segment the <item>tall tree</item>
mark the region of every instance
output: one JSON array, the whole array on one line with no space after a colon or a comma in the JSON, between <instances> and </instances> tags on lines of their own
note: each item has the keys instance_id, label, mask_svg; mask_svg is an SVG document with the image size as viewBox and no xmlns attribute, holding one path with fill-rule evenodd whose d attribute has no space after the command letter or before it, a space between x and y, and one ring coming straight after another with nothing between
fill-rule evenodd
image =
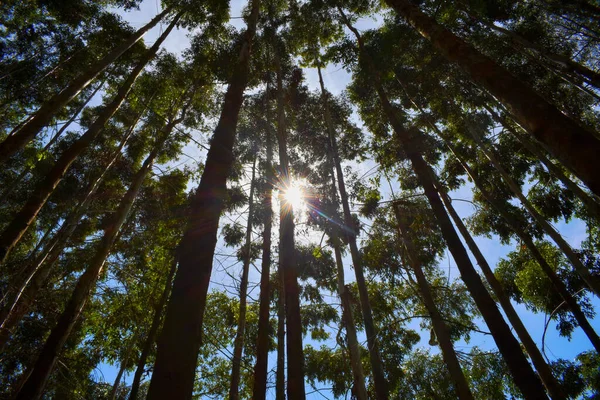
<instances>
[{"instance_id":1,"label":"tall tree","mask_svg":"<svg viewBox=\"0 0 600 400\"><path fill-rule=\"evenodd\" d=\"M172 294L168 305L163 329L159 339L156 362L148 394L148 399L162 399L166 397L178 399L189 399L192 394L197 356L201 342L203 316L217 238L218 224L226 191L226 181L233 162L232 152L238 117L248 79L251 51L259 14L260 0L251 0L251 10L238 57L225 96L219 121L215 129L202 177L193 199L190 212L191 220L179 247L179 267L174 280ZM205 250L198 252L198 247Z\"/></svg>"},{"instance_id":2,"label":"tall tree","mask_svg":"<svg viewBox=\"0 0 600 400\"><path fill-rule=\"evenodd\" d=\"M388 399L388 393L387 385L379 352L379 347L377 343L377 331L373 321L372 313L360 253L357 244L356 238L358 234L351 213L343 176L343 173L338 153L335 135L328 107L327 97L321 72L319 65L318 68L319 79L321 90L321 94L325 111L325 116L331 149L333 162L336 170L338 187L342 206L344 214L344 223L350 232L347 239L349 244L351 254L360 296L362 313L366 331L370 357L376 391L378 399Z\"/></svg>"}]
</instances>

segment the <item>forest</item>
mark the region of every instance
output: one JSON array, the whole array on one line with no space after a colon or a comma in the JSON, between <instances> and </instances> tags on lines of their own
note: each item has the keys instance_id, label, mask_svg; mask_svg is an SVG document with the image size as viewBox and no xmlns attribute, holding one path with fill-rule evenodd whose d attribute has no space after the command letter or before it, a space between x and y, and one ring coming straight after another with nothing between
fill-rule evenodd
<instances>
[{"instance_id":1,"label":"forest","mask_svg":"<svg viewBox=\"0 0 600 400\"><path fill-rule=\"evenodd\" d=\"M393 400L600 399L600 203L600 2L591 0L1 0L0 5L0 399L22 400L355 399Z\"/></svg>"}]
</instances>

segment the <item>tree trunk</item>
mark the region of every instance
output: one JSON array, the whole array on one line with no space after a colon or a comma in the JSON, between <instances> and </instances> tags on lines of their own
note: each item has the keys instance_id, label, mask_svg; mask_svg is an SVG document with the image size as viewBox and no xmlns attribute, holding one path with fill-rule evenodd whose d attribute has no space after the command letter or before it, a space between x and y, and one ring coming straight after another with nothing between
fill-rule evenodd
<instances>
[{"instance_id":1,"label":"tree trunk","mask_svg":"<svg viewBox=\"0 0 600 400\"><path fill-rule=\"evenodd\" d=\"M168 305L163 329L159 339L156 362L149 389L148 400L162 400L166 398L177 400L189 399L192 394L198 353L201 344L202 324L217 237L219 219L226 194L226 183L233 161L233 148L239 111L243 101L243 93L247 83L252 42L255 34L259 10L259 0L252 0L251 12L243 44L224 99L222 112L213 136L201 181L192 200L190 222L179 246L179 267L174 280L173 289Z\"/></svg>"},{"instance_id":2,"label":"tree trunk","mask_svg":"<svg viewBox=\"0 0 600 400\"><path fill-rule=\"evenodd\" d=\"M287 396L289 400L305 399L304 376L304 365L302 342L302 326L301 321L299 287L297 279L296 262L296 253L294 239L294 216L292 206L285 201L283 193L291 183L291 179L287 149L286 119L284 107L284 91L282 81L282 70L279 55L276 51L275 60L277 68L277 100L278 122L277 136L278 142L280 166L280 175L278 180L280 185L280 226L279 267L283 274L285 300L287 344L286 350L287 356Z\"/></svg>"},{"instance_id":3,"label":"tree trunk","mask_svg":"<svg viewBox=\"0 0 600 400\"><path fill-rule=\"evenodd\" d=\"M488 203L498 212L513 231L526 246L534 258L538 263L551 282L556 291L561 296L580 326L594 346L600 352L600 339L590 324L577 302L570 293L565 285L555 273L543 256L539 251L530 235L520 228L519 225L507 211L507 205L494 198L485 188L482 184L479 178L469 166L451 146L446 142L450 149L467 173Z\"/></svg>"},{"instance_id":4,"label":"tree trunk","mask_svg":"<svg viewBox=\"0 0 600 400\"><path fill-rule=\"evenodd\" d=\"M260 286L258 330L256 349L257 356L254 370L253 393L252 398L255 400L265 400L267 387L268 359L269 348L270 314L270 291L271 247L272 221L273 216L272 207L272 183L274 179L272 167L272 156L271 115L268 100L270 88L268 79L265 94L266 138L266 179L267 185L263 200L265 211L265 215L263 235L261 275Z\"/></svg>"},{"instance_id":5,"label":"tree trunk","mask_svg":"<svg viewBox=\"0 0 600 400\"><path fill-rule=\"evenodd\" d=\"M135 175L129 189L122 199L111 222L106 229L98 248L83 274L79 277L72 294L63 312L59 318L57 324L52 330L40 354L27 379L17 395L15 400L38 400L43 395L44 389L63 346L70 334L95 286L96 282L102 271L111 248L125 220L128 215L154 160L158 154L173 127L171 126L162 139L154 148Z\"/></svg>"},{"instance_id":6,"label":"tree trunk","mask_svg":"<svg viewBox=\"0 0 600 400\"><path fill-rule=\"evenodd\" d=\"M127 364L128 360L128 355L121 363L120 368L114 382L108 397L108 400L115 400L121 381L123 375L126 369ZM130 349L131 351L131 347L130 345Z\"/></svg>"},{"instance_id":7,"label":"tree trunk","mask_svg":"<svg viewBox=\"0 0 600 400\"><path fill-rule=\"evenodd\" d=\"M83 199L65 219L61 227L51 240L44 248L42 252L23 268L8 287L14 288L10 293L10 299L0 312L0 350L1 352L8 340L12 330L29 310L35 299L40 288L46 284L47 278L51 271L54 264L59 257L68 241L88 207L107 172L121 155L121 151L132 135L135 127L144 112L142 112L126 134L111 159L102 172L90 185Z\"/></svg>"},{"instance_id":8,"label":"tree trunk","mask_svg":"<svg viewBox=\"0 0 600 400\"><path fill-rule=\"evenodd\" d=\"M255 186L256 156L252 168L252 176L250 184L249 205L245 247L242 274L240 284L240 298L238 324L234 343L232 363L232 368L229 392L229 400L239 400L239 392L240 372L244 343L245 328L246 324L247 302L248 277L251 258L252 230L252 220L254 209L253 199Z\"/></svg>"},{"instance_id":9,"label":"tree trunk","mask_svg":"<svg viewBox=\"0 0 600 400\"><path fill-rule=\"evenodd\" d=\"M460 272L462 279L474 300L484 319L513 377L514 382L526 399L547 399L543 386L524 355L518 342L514 337L476 271L445 210L434 185L429 166L415 148L415 138L412 133L407 131L396 116L396 112L390 103L384 90L376 67L364 49L361 36L357 30L350 24L342 10L338 8L347 26L357 36L361 58L373 72L373 76L382 107L394 131L396 139L400 142L413 167L415 173L427 197L443 236Z\"/></svg>"},{"instance_id":10,"label":"tree trunk","mask_svg":"<svg viewBox=\"0 0 600 400\"><path fill-rule=\"evenodd\" d=\"M592 276L588 269L584 266L578 256L564 239L536 210L522 192L519 186L508 173L501 164L493 151L489 149L477 131L473 128L468 130L471 135L478 144L484 154L500 174L503 180L529 213L548 236L550 236L565 255L576 271L586 283L591 290L600 298L600 280L596 277Z\"/></svg>"},{"instance_id":11,"label":"tree trunk","mask_svg":"<svg viewBox=\"0 0 600 400\"><path fill-rule=\"evenodd\" d=\"M542 143L546 145L552 154L566 166L596 194L600 196L600 176L597 172L600 168L600 160L597 156L600 152L600 142L593 133L583 128L541 97L529 86L514 77L507 71L463 41L423 12L408 0L385 0L388 4L436 47L447 59L460 65L471 77L476 82L488 90L508 107L510 111L525 128Z\"/></svg>"},{"instance_id":12,"label":"tree trunk","mask_svg":"<svg viewBox=\"0 0 600 400\"><path fill-rule=\"evenodd\" d=\"M337 182L344 214L344 219L353 265L355 271L366 335L376 394L377 400L384 400L388 398L388 390L380 355L377 334L377 330L373 321L372 312L368 294L368 290L364 274L362 261L356 240L357 233L351 213L340 161L338 153L336 139L332 124L323 81L320 68L318 68L319 79L324 103L324 107L329 138L331 146L333 160L337 175Z\"/></svg>"},{"instance_id":13,"label":"tree trunk","mask_svg":"<svg viewBox=\"0 0 600 400\"><path fill-rule=\"evenodd\" d=\"M278 272L278 281L279 286L278 295L278 315L277 338L277 354L276 377L276 400L285 400L285 284L283 274L283 272L279 267Z\"/></svg>"},{"instance_id":14,"label":"tree trunk","mask_svg":"<svg viewBox=\"0 0 600 400\"><path fill-rule=\"evenodd\" d=\"M397 222L399 239L403 242L407 252L408 262L416 278L420 294L424 304L431 318L433 328L439 344L442 351L442 355L456 389L458 398L462 400L467 399L474 399L459 362L458 358L454 349L449 330L440 313L434 300L429 283L421 267L416 248L410 237L409 228L399 208L401 204L395 203L393 207Z\"/></svg>"},{"instance_id":15,"label":"tree trunk","mask_svg":"<svg viewBox=\"0 0 600 400\"><path fill-rule=\"evenodd\" d=\"M155 312L151 326L143 346L137 365L130 391L129 400L137 400L141 379L144 372L145 366L149 355L155 342L162 318L163 311L167 302L172 285L174 275L177 269L177 254L175 254L165 285L163 292L158 303L155 308Z\"/></svg>"},{"instance_id":16,"label":"tree trunk","mask_svg":"<svg viewBox=\"0 0 600 400\"><path fill-rule=\"evenodd\" d=\"M144 34L158 24L171 10L170 6L157 16L105 56L72 81L68 86L45 103L40 108L31 119L0 144L0 164L4 163L9 157L22 148L28 143L51 121L53 117L97 76L116 60L120 56L144 36ZM180 14L175 20L179 18Z\"/></svg>"},{"instance_id":17,"label":"tree trunk","mask_svg":"<svg viewBox=\"0 0 600 400\"><path fill-rule=\"evenodd\" d=\"M545 387L553 400L557 400L566 399L562 389L553 375L552 371L544 359L540 351L528 332L526 328L512 305L501 284L495 276L490 266L471 235L454 208L450 199L440 184L436 182L439 194L447 210L470 250L495 294L503 310L525 348L526 352L531 359Z\"/></svg>"},{"instance_id":18,"label":"tree trunk","mask_svg":"<svg viewBox=\"0 0 600 400\"><path fill-rule=\"evenodd\" d=\"M340 298L342 307L342 318L345 326L354 384L355 395L357 400L367 400L368 398L365 382L365 375L362 367L360 346L357 337L356 327L352 313L350 297L350 293L348 289L345 285L344 272L344 268L340 246L339 242L339 238L335 237L331 239L337 242L334 246L334 251L337 270L337 276L338 294Z\"/></svg>"},{"instance_id":19,"label":"tree trunk","mask_svg":"<svg viewBox=\"0 0 600 400\"><path fill-rule=\"evenodd\" d=\"M32 223L39 212L59 183L70 166L81 153L86 150L99 134L107 122L119 108L129 93L135 81L146 65L155 55L166 38L175 26L181 15L179 14L143 57L119 88L115 97L101 112L99 116L85 133L65 151L61 155L55 164L45 177L38 185L36 189L24 206L6 228L0 237L0 263L5 261L9 253L15 246Z\"/></svg>"}]
</instances>

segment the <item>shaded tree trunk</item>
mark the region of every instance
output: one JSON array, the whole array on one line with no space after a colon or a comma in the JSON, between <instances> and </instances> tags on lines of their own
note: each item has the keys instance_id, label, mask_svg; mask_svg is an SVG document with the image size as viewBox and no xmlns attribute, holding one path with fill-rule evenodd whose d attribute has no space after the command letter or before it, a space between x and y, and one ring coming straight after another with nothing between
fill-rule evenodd
<instances>
[{"instance_id":1,"label":"shaded tree trunk","mask_svg":"<svg viewBox=\"0 0 600 400\"><path fill-rule=\"evenodd\" d=\"M260 285L258 330L256 348L256 361L254 369L253 393L252 398L256 400L265 400L267 387L268 357L269 348L270 314L270 298L271 290L270 285L271 251L272 220L273 216L272 207L272 185L274 178L272 163L272 153L271 116L268 98L270 90L269 80L267 80L267 86L265 94L266 136L266 161L265 165L266 171L265 175L267 184L263 200L263 206L265 211L262 250L262 259Z\"/></svg>"},{"instance_id":2,"label":"shaded tree trunk","mask_svg":"<svg viewBox=\"0 0 600 400\"><path fill-rule=\"evenodd\" d=\"M115 379L112 387L107 400L115 400L120 384L128 363L130 354L133 348L134 342L132 341L127 350L127 353L125 358L121 363L118 373Z\"/></svg>"},{"instance_id":3,"label":"shaded tree trunk","mask_svg":"<svg viewBox=\"0 0 600 400\"><path fill-rule=\"evenodd\" d=\"M70 334L95 286L97 280L101 274L107 258L121 228L132 207L142 185L155 159L173 127L171 126L162 139L155 146L133 178L131 185L119 204L111 222L107 227L100 243L93 257L90 261L84 273L79 277L72 294L56 325L52 330L41 351L35 364L28 374L27 379L17 395L15 400L36 400L41 398L45 387L63 346Z\"/></svg>"},{"instance_id":4,"label":"shaded tree trunk","mask_svg":"<svg viewBox=\"0 0 600 400\"><path fill-rule=\"evenodd\" d=\"M362 61L367 62L372 74L377 92L384 112L394 130L395 136L410 160L414 171L427 197L443 236L460 272L462 279L474 300L494 339L496 344L506 363L516 385L526 399L547 399L543 386L524 355L517 340L516 340L477 273L444 208L441 200L435 188L430 168L417 149L414 135L407 131L396 116L396 110L392 107L382 86L376 67L364 49L360 33L350 24L341 8L337 8L343 16L344 22L357 38Z\"/></svg>"},{"instance_id":5,"label":"shaded tree trunk","mask_svg":"<svg viewBox=\"0 0 600 400\"><path fill-rule=\"evenodd\" d=\"M454 349L449 330L434 300L429 283L421 267L416 248L410 237L409 229L408 225L399 208L400 204L396 202L393 206L397 222L397 226L399 238L403 243L407 253L408 262L416 278L420 294L424 304L431 318L433 328L439 344L442 351L442 355L456 389L459 399L474 399L459 362L458 358Z\"/></svg>"},{"instance_id":6,"label":"shaded tree trunk","mask_svg":"<svg viewBox=\"0 0 600 400\"><path fill-rule=\"evenodd\" d=\"M240 284L240 298L238 324L234 344L232 362L232 367L229 392L229 399L234 400L239 400L239 393L240 371L241 364L244 345L244 338L246 322L248 278L251 259L252 229L252 221L254 210L254 203L253 201L255 186L256 156L252 168L252 176L250 184L249 203L247 227L242 274Z\"/></svg>"},{"instance_id":7,"label":"shaded tree trunk","mask_svg":"<svg viewBox=\"0 0 600 400\"><path fill-rule=\"evenodd\" d=\"M554 156L575 173L595 194L600 195L600 176L597 172L600 168L600 160L597 156L600 152L600 142L593 133L580 126L574 121L562 113L557 108L546 101L529 86L514 77L507 71L463 41L423 12L408 0L386 0L387 4L403 17L438 49L447 59L460 65L471 77L476 82L488 90L505 104L520 123L534 136L547 147Z\"/></svg>"},{"instance_id":8,"label":"shaded tree trunk","mask_svg":"<svg viewBox=\"0 0 600 400\"><path fill-rule=\"evenodd\" d=\"M51 121L54 116L97 76L116 60L120 56L144 36L144 34L158 24L171 10L170 6L154 18L147 24L90 67L82 74L76 78L64 89L59 93L55 95L44 104L40 108L31 119L3 141L0 145L0 164L4 163L9 157L22 148L28 143Z\"/></svg>"},{"instance_id":9,"label":"shaded tree trunk","mask_svg":"<svg viewBox=\"0 0 600 400\"><path fill-rule=\"evenodd\" d=\"M287 149L287 143L286 120L284 106L284 91L282 81L282 70L279 55L276 51L275 60L277 68L277 101L278 123L277 136L279 152L280 170L279 182L280 186L280 226L279 267L283 274L285 301L287 344L286 348L287 358L287 396L289 400L305 399L304 376L304 363L302 343L302 329L300 309L300 292L297 279L296 262L296 255L294 239L294 216L292 206L285 201L283 193L291 183L291 179Z\"/></svg>"},{"instance_id":10,"label":"shaded tree trunk","mask_svg":"<svg viewBox=\"0 0 600 400\"><path fill-rule=\"evenodd\" d=\"M80 154L87 149L98 136L107 122L119 108L129 93L135 81L150 60L155 56L161 45L175 26L181 15L179 14L143 57L119 88L118 92L112 101L104 107L99 116L85 133L67 149L63 152L52 168L36 188L27 202L6 228L0 237L0 263L4 262L10 252L30 226L71 165Z\"/></svg>"},{"instance_id":11,"label":"shaded tree trunk","mask_svg":"<svg viewBox=\"0 0 600 400\"><path fill-rule=\"evenodd\" d=\"M0 312L0 351L3 349L9 338L11 332L29 310L35 299L40 288L44 286L55 262L59 257L71 236L88 207L108 171L121 155L121 151L132 135L135 127L143 113L140 113L137 119L133 124L100 175L91 183L83 199L65 219L60 229L46 245L42 252L38 255L19 272L15 279L9 286L14 289L9 291L10 298Z\"/></svg>"},{"instance_id":12,"label":"shaded tree trunk","mask_svg":"<svg viewBox=\"0 0 600 400\"><path fill-rule=\"evenodd\" d=\"M345 326L354 384L354 391L355 395L358 400L367 400L368 398L365 382L365 377L361 361L361 353L356 330L350 299L350 294L345 284L345 275L340 242L339 228L343 225L336 213L332 216L333 222L331 226L332 233L330 235L335 256L337 285L342 308L342 319ZM333 149L329 145L329 151L328 158L331 182L330 190L331 194L331 200L338 208L339 202L337 195L337 187L335 175L335 170L333 158ZM326 96L323 90L323 100L326 118L329 128L332 128L330 124L330 114ZM320 75L320 69L318 66L318 71Z\"/></svg>"},{"instance_id":13,"label":"shaded tree trunk","mask_svg":"<svg viewBox=\"0 0 600 400\"><path fill-rule=\"evenodd\" d=\"M484 154L500 174L503 180L507 185L512 193L516 196L537 223L548 236L550 236L567 258L576 271L592 291L600 298L600 280L596 277L592 276L588 269L584 266L578 256L564 239L536 210L522 192L519 186L508 173L501 164L493 151L489 149L479 134L475 129L468 129L471 135L478 144Z\"/></svg>"},{"instance_id":14,"label":"shaded tree trunk","mask_svg":"<svg viewBox=\"0 0 600 400\"><path fill-rule=\"evenodd\" d=\"M344 215L344 221L346 226L349 245L358 288L361 307L364 322L371 365L377 400L384 400L388 398L388 390L380 355L377 334L377 330L373 321L372 312L363 267L361 256L357 245L356 238L358 234L351 213L340 161L339 158L335 134L329 113L329 108L326 98L326 94L320 68L318 68L319 79L323 98L325 111L327 128L332 151L332 156L337 176L337 182Z\"/></svg>"},{"instance_id":15,"label":"shaded tree trunk","mask_svg":"<svg viewBox=\"0 0 600 400\"><path fill-rule=\"evenodd\" d=\"M259 13L259 0L252 0L248 25L238 59L227 90L225 94L221 115L213 136L200 183L192 201L189 224L179 245L179 267L174 280L172 293L168 304L164 325L158 343L157 356L148 394L148 400L178 399L189 399L192 395L197 359L201 341L203 318L217 237L219 219L226 194L226 183L233 161L233 149L239 112L248 78L252 42L256 31L256 26Z\"/></svg>"},{"instance_id":16,"label":"shaded tree trunk","mask_svg":"<svg viewBox=\"0 0 600 400\"><path fill-rule=\"evenodd\" d=\"M130 391L129 398L131 400L137 400L141 380L147 361L147 359L151 352L153 344L155 343L157 334L160 326L164 309L171 291L173 278L177 269L177 254L175 254L171 266L165 285L165 286L159 301L155 308L155 311L151 326L144 343L137 365Z\"/></svg>"}]
</instances>

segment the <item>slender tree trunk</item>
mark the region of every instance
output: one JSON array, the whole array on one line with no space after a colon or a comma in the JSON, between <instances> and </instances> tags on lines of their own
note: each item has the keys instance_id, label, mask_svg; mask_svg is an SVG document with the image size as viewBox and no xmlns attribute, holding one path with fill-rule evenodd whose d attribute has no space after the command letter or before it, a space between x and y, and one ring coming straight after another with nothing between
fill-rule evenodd
<instances>
[{"instance_id":1,"label":"slender tree trunk","mask_svg":"<svg viewBox=\"0 0 600 400\"><path fill-rule=\"evenodd\" d=\"M163 329L159 339L156 362L149 389L148 400L162 400L166 398L177 400L189 399L192 395L197 359L201 341L203 318L217 237L219 219L226 194L226 183L233 161L233 148L239 111L243 101L243 94L248 78L252 42L256 31L256 26L259 13L259 0L252 0L248 25L241 50L224 99L222 112L213 136L201 181L192 201L190 221L179 247L179 267L174 280L173 289L168 305Z\"/></svg>"},{"instance_id":2,"label":"slender tree trunk","mask_svg":"<svg viewBox=\"0 0 600 400\"><path fill-rule=\"evenodd\" d=\"M285 284L283 275L283 271L279 267L278 272L278 283L279 287L278 294L278 315L277 338L277 354L276 377L276 400L285 400L285 316Z\"/></svg>"},{"instance_id":3,"label":"slender tree trunk","mask_svg":"<svg viewBox=\"0 0 600 400\"><path fill-rule=\"evenodd\" d=\"M357 38L362 60L367 62L371 70L380 101L387 118L394 130L396 139L401 143L404 150L411 162L415 173L423 189L432 209L447 245L457 265L462 279L474 300L496 343L513 377L514 382L526 399L547 399L543 386L524 355L518 342L514 337L476 271L445 210L442 202L435 188L429 165L425 161L420 153L416 151L415 138L412 133L407 131L396 116L396 112L390 103L382 86L376 67L364 49L360 34L350 23L345 16L342 9L338 8L345 23Z\"/></svg>"},{"instance_id":4,"label":"slender tree trunk","mask_svg":"<svg viewBox=\"0 0 600 400\"><path fill-rule=\"evenodd\" d=\"M350 294L345 284L345 275L341 249L339 230L343 225L336 213L333 217L331 240L332 239L336 265L338 293L341 301L342 309L342 318L346 331L349 351L354 382L354 389L355 395L358 400L367 400L368 398L365 382L365 378L361 360L361 353L356 330L350 299ZM331 194L331 201L337 206L340 204L337 196L337 186L336 181L332 147L330 142L328 158L331 182L330 190ZM330 116L327 99L323 90L323 97L324 107L326 114L326 121L330 122ZM318 71L320 75L320 67Z\"/></svg>"},{"instance_id":5,"label":"slender tree trunk","mask_svg":"<svg viewBox=\"0 0 600 400\"><path fill-rule=\"evenodd\" d=\"M121 228L132 207L132 206L147 175L151 169L152 164L172 129L172 125L162 139L154 148L135 175L129 189L122 199L111 222L106 229L99 246L84 272L79 278L71 297L68 302L56 325L52 330L34 366L30 371L27 379L17 395L15 400L36 400L41 398L45 387L63 346L70 334L95 286L97 280L101 274L107 258Z\"/></svg>"},{"instance_id":6,"label":"slender tree trunk","mask_svg":"<svg viewBox=\"0 0 600 400\"><path fill-rule=\"evenodd\" d=\"M590 215L600 224L600 203L591 195L586 192L568 177L565 174L560 167L554 164L534 142L523 134L517 132L506 119L497 114L494 110L484 104L485 109L491 114L494 119L513 134L531 154L538 158L540 161L548 170L552 174L562 182L568 190L572 191L582 202Z\"/></svg>"},{"instance_id":7,"label":"slender tree trunk","mask_svg":"<svg viewBox=\"0 0 600 400\"><path fill-rule=\"evenodd\" d=\"M344 214L344 220L353 264L355 272L367 340L367 341L377 400L384 400L388 398L388 390L380 355L377 334L377 330L373 321L372 312L368 294L368 290L365 279L362 261L356 240L357 233L351 213L340 161L338 153L336 140L330 115L323 81L320 68L318 68L319 77L325 111L327 128L332 150L332 155L337 175L337 182Z\"/></svg>"},{"instance_id":8,"label":"slender tree trunk","mask_svg":"<svg viewBox=\"0 0 600 400\"><path fill-rule=\"evenodd\" d=\"M454 349L449 330L434 300L429 283L421 267L416 248L410 237L409 228L399 208L401 204L395 203L393 206L396 217L399 237L404 244L407 254L408 262L416 278L420 294L424 304L431 318L433 328L439 344L442 351L442 355L458 394L458 398L462 400L467 399L474 399L473 395L470 389L459 362L458 358Z\"/></svg>"},{"instance_id":9,"label":"slender tree trunk","mask_svg":"<svg viewBox=\"0 0 600 400\"><path fill-rule=\"evenodd\" d=\"M112 387L108 397L108 400L115 400L121 381L122 378L127 366L129 356L127 356L121 363L119 370ZM131 351L131 345L129 351Z\"/></svg>"},{"instance_id":10,"label":"slender tree trunk","mask_svg":"<svg viewBox=\"0 0 600 400\"><path fill-rule=\"evenodd\" d=\"M330 238L336 243L333 245L337 270L337 276L338 294L340 298L342 306L342 319L343 319L347 337L354 383L355 395L358 400L364 400L368 399L365 383L365 378L362 366L359 342L358 343L356 328L352 312L350 298L350 294L345 284L343 260L338 236Z\"/></svg>"},{"instance_id":11,"label":"slender tree trunk","mask_svg":"<svg viewBox=\"0 0 600 400\"><path fill-rule=\"evenodd\" d=\"M279 268L283 273L285 300L287 344L287 396L289 400L305 399L304 376L304 364L302 342L302 329L300 309L300 292L297 279L296 262L296 253L294 239L294 216L292 206L284 200L283 192L291 183L291 179L287 149L286 117L284 107L284 91L282 81L282 70L279 55L276 51L275 60L277 68L277 100L278 122L277 136L279 148L280 172L280 225Z\"/></svg>"},{"instance_id":12,"label":"slender tree trunk","mask_svg":"<svg viewBox=\"0 0 600 400\"><path fill-rule=\"evenodd\" d=\"M174 275L177 269L177 255L175 255L173 259L163 292L158 303L155 308L155 312L151 326L143 346L137 365L130 391L129 400L137 400L140 385L142 377L148 357L156 340L156 338L162 318L163 311L167 302L172 285Z\"/></svg>"},{"instance_id":13,"label":"slender tree trunk","mask_svg":"<svg viewBox=\"0 0 600 400\"><path fill-rule=\"evenodd\" d=\"M258 331L256 349L257 356L254 371L253 393L252 398L255 400L265 400L267 387L268 359L269 348L270 314L270 291L271 247L272 221L273 216L272 207L272 185L274 177L272 166L272 154L271 115L268 99L270 88L268 79L265 95L266 137L266 173L265 173L267 185L263 200L265 214L263 235L260 289Z\"/></svg>"},{"instance_id":14,"label":"slender tree trunk","mask_svg":"<svg viewBox=\"0 0 600 400\"><path fill-rule=\"evenodd\" d=\"M47 152L50 148L60 137L73 122L76 118L103 86L104 82L102 82L92 93L84 102L63 125L53 136L44 147L41 152ZM32 167L26 166L16 179L0 194L0 198L4 198L13 192L18 186L27 174L31 171Z\"/></svg>"},{"instance_id":15,"label":"slender tree trunk","mask_svg":"<svg viewBox=\"0 0 600 400\"><path fill-rule=\"evenodd\" d=\"M463 41L423 12L408 0L385 0L389 5L437 48L447 59L460 65L471 77L475 82L484 87L505 104L516 118L530 133L547 146L551 153L566 166L596 194L600 196L600 176L597 172L600 168L600 160L597 156L600 152L600 140L592 133L562 113L557 108L546 101L529 86L514 77L507 71Z\"/></svg>"},{"instance_id":16,"label":"slender tree trunk","mask_svg":"<svg viewBox=\"0 0 600 400\"><path fill-rule=\"evenodd\" d=\"M41 130L45 126L51 121L53 117L97 76L116 60L120 56L141 39L144 34L158 24L171 10L170 6L157 16L105 56L72 81L68 86L45 103L40 108L31 119L0 144L0 164L4 163L9 157L22 148L34 138Z\"/></svg>"},{"instance_id":17,"label":"slender tree trunk","mask_svg":"<svg viewBox=\"0 0 600 400\"><path fill-rule=\"evenodd\" d=\"M9 253L19 241L32 223L41 209L64 176L70 166L81 153L86 150L102 130L104 126L120 107L130 91L135 81L150 60L155 56L161 45L175 26L181 15L179 14L143 57L120 87L115 97L101 112L99 116L85 133L62 154L43 180L39 183L36 189L24 206L5 229L0 238L0 263L5 261Z\"/></svg>"},{"instance_id":18,"label":"slender tree trunk","mask_svg":"<svg viewBox=\"0 0 600 400\"><path fill-rule=\"evenodd\" d=\"M600 280L596 277L592 276L588 269L585 267L577 255L570 246L564 239L536 210L522 192L518 184L512 178L500 163L494 152L489 149L479 134L475 129L468 129L471 135L478 144L484 154L500 174L503 180L533 218L547 235L551 237L567 258L576 271L595 294L600 298Z\"/></svg>"},{"instance_id":19,"label":"slender tree trunk","mask_svg":"<svg viewBox=\"0 0 600 400\"><path fill-rule=\"evenodd\" d=\"M10 298L0 312L0 350L1 352L9 338L11 332L29 310L35 299L40 288L45 284L54 264L59 257L68 241L88 207L108 171L120 156L123 148L133 133L134 129L143 113L142 112L126 134L110 160L102 172L90 185L83 199L66 218L58 232L54 236L46 245L41 253L22 269L10 286L14 289L9 292Z\"/></svg>"},{"instance_id":20,"label":"slender tree trunk","mask_svg":"<svg viewBox=\"0 0 600 400\"><path fill-rule=\"evenodd\" d=\"M537 248L531 236L519 227L519 223L507 212L508 206L503 202L498 201L487 191L477 175L448 142L446 142L452 153L454 154L485 199L502 217L508 225L525 245L533 257L550 280L552 285L562 298L580 326L594 346L600 352L600 339L590 324L577 302L570 293L565 285L555 273L546 260Z\"/></svg>"},{"instance_id":21,"label":"slender tree trunk","mask_svg":"<svg viewBox=\"0 0 600 400\"><path fill-rule=\"evenodd\" d=\"M250 184L249 205L243 266L240 284L240 298L238 324L234 344L232 363L232 368L229 392L229 400L239 400L239 391L240 373L242 357L244 345L244 339L246 322L248 278L251 259L252 229L252 221L254 210L254 204L253 200L255 184L256 158L255 156L252 169L252 176Z\"/></svg>"},{"instance_id":22,"label":"slender tree trunk","mask_svg":"<svg viewBox=\"0 0 600 400\"><path fill-rule=\"evenodd\" d=\"M495 294L503 310L525 348L526 352L531 359L545 387L553 400L557 400L566 399L562 389L553 375L552 371L544 359L540 351L528 332L521 319L512 305L508 296L495 276L490 266L456 211L453 206L450 199L440 184L436 182L439 194L447 210L470 250Z\"/></svg>"}]
</instances>

